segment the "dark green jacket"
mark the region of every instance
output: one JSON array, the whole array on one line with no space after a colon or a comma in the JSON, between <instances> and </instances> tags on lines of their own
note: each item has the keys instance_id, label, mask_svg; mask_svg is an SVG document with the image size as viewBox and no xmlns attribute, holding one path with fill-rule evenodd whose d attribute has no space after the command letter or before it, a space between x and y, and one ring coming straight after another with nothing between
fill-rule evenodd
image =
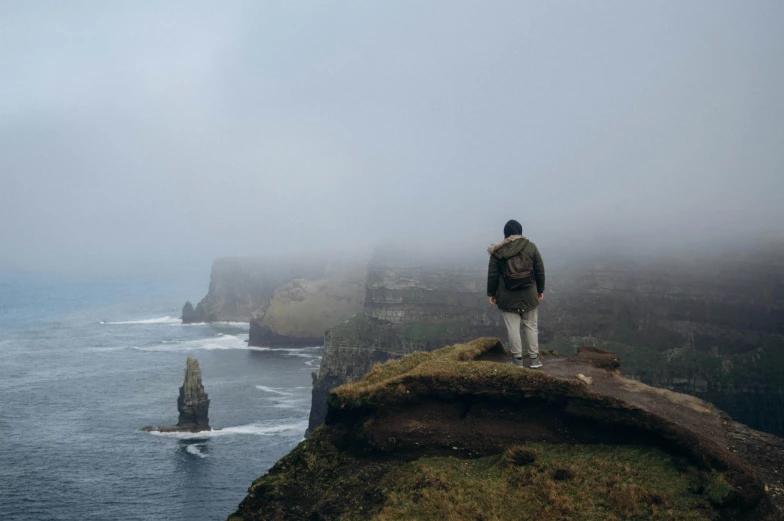
<instances>
[{"instance_id":1,"label":"dark green jacket","mask_svg":"<svg viewBox=\"0 0 784 521\"><path fill-rule=\"evenodd\" d=\"M526 311L536 308L539 304L538 294L544 293L545 287L545 271L543 261L536 245L521 235L514 235L487 249L490 255L487 280L487 295L491 297L496 296L496 305L503 311ZM521 290L510 290L506 289L501 271L506 259L514 256L521 252L531 257L536 283Z\"/></svg>"}]
</instances>

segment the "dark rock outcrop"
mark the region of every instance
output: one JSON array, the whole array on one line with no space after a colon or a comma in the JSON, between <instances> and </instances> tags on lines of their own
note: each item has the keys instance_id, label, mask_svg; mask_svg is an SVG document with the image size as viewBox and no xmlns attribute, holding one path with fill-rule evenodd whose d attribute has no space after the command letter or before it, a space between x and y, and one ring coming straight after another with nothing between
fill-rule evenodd
<instances>
[{"instance_id":1,"label":"dark rock outcrop","mask_svg":"<svg viewBox=\"0 0 784 521\"><path fill-rule=\"evenodd\" d=\"M185 306L184 304L181 317L183 324L188 324L201 322L199 314L197 314L193 306L190 301L186 301Z\"/></svg>"},{"instance_id":2,"label":"dark rock outcrop","mask_svg":"<svg viewBox=\"0 0 784 521\"><path fill-rule=\"evenodd\" d=\"M249 338L248 342L250 346L277 347L306 347L319 346L323 344L324 339L323 335L313 336L300 336L279 334L266 325L262 325L261 319L252 319L250 323Z\"/></svg>"},{"instance_id":3,"label":"dark rock outcrop","mask_svg":"<svg viewBox=\"0 0 784 521\"><path fill-rule=\"evenodd\" d=\"M208 412L210 400L203 387L200 367L196 359L188 357L186 363L184 382L180 388L177 403L179 414L178 423L173 426L145 427L143 431L178 432L196 432L212 430L209 424Z\"/></svg>"}]
</instances>

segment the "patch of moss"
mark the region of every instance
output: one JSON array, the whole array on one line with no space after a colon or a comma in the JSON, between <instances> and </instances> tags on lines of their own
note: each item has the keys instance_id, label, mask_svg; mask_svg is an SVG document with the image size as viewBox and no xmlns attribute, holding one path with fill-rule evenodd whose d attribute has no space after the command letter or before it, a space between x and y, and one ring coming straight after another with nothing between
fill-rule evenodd
<instances>
[{"instance_id":1,"label":"patch of moss","mask_svg":"<svg viewBox=\"0 0 784 521\"><path fill-rule=\"evenodd\" d=\"M714 505L722 505L733 491L732 487L727 481L725 475L722 473L713 472L710 476L704 490L705 497Z\"/></svg>"}]
</instances>

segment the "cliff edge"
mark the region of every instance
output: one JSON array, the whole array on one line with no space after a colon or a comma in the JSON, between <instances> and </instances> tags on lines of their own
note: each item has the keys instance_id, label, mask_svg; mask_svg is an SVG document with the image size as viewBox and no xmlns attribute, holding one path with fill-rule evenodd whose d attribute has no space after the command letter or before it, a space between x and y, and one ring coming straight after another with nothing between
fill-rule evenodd
<instances>
[{"instance_id":1,"label":"cliff edge","mask_svg":"<svg viewBox=\"0 0 784 521\"><path fill-rule=\"evenodd\" d=\"M362 379L340 386L329 393L326 420L313 434L250 486L249 493L229 520L390 519L535 519L539 521L570 519L781 520L784 440L748 429L698 398L648 386L620 376L618 356L597 348L582 348L575 357L546 357L544 372L510 366L502 345L497 339L483 338L469 343L411 355L376 366Z\"/></svg>"}]
</instances>

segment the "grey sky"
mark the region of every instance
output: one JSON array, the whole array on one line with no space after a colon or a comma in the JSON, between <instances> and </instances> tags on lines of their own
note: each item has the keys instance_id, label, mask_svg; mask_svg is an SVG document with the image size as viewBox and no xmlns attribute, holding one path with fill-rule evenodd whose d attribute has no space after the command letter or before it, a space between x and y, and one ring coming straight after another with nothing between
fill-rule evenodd
<instances>
[{"instance_id":1,"label":"grey sky","mask_svg":"<svg viewBox=\"0 0 784 521\"><path fill-rule=\"evenodd\" d=\"M298 251L371 242L377 238L475 240L485 244L497 238L505 221L514 216L540 245L598 240L662 245L693 240L722 242L733 236L782 238L784 172L784 2L284 2L0 1L0 266L125 265Z\"/></svg>"}]
</instances>

